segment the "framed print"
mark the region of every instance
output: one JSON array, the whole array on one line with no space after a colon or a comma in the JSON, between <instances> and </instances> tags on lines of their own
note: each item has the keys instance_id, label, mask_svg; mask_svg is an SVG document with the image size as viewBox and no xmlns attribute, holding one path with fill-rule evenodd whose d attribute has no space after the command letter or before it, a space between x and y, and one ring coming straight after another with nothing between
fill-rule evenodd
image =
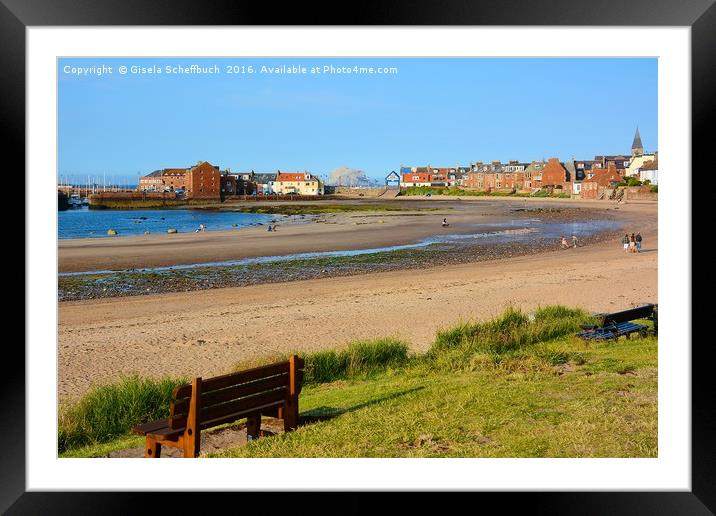
<instances>
[{"instance_id":1,"label":"framed print","mask_svg":"<svg viewBox=\"0 0 716 516\"><path fill-rule=\"evenodd\" d=\"M329 19L320 27L291 9L270 15L245 6L188 3L79 7L69 2L2 2L2 65L7 72L2 103L11 145L25 169L27 259L26 366L8 374L2 422L9 448L2 467L2 508L12 514L130 506L139 496L111 491L355 491L523 492L521 502L566 514L576 503L595 512L707 513L713 509L713 422L704 384L709 360L691 338L691 170L707 153L705 130L712 117L715 8L708 1L648 6L514 3L479 6L395 3L390 11L362 5L352 26ZM354 492L355 509L371 503Z\"/></svg>"}]
</instances>

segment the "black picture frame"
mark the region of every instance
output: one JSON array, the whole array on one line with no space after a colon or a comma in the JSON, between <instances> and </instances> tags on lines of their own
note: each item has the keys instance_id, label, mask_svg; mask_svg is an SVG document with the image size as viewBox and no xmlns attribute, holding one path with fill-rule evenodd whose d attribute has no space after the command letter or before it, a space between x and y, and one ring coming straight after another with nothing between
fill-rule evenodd
<instances>
[{"instance_id":1,"label":"black picture frame","mask_svg":"<svg viewBox=\"0 0 716 516\"><path fill-rule=\"evenodd\" d=\"M408 25L691 26L692 122L692 166L708 170L706 159L712 148L705 139L714 125L716 77L716 7L713 0L559 0L540 2L525 0L507 0L488 3L429 0L380 2L360 1L348 4L334 3L327 5L298 3L281 5L255 2L175 0L125 0L118 2L91 0L0 0L0 68L4 73L0 103L1 118L6 128L7 160L25 167L25 28L30 26L197 25ZM688 492L596 492L486 493L478 495L497 502L502 510L528 506L533 514L712 514L716 507L714 436L716 427L709 390L711 373L708 345L692 348L692 490ZM0 392L0 428L3 444L0 462L0 511L10 514L62 514L131 513L147 505L147 493L25 492L25 357L21 351L10 367L4 368L3 386ZM365 512L375 507L377 494L352 493L343 497L341 512ZM159 498L165 509L186 504L185 497L175 493ZM423 493L413 493L408 505L429 507ZM307 498L308 494L292 493L291 498L300 506ZM312 511L324 512L325 497L320 505L310 504ZM451 504L474 494L454 494ZM253 504L256 498L243 493L243 503ZM683 321L689 339L692 321ZM692 343L685 337L684 342L671 344L685 346Z\"/></svg>"}]
</instances>

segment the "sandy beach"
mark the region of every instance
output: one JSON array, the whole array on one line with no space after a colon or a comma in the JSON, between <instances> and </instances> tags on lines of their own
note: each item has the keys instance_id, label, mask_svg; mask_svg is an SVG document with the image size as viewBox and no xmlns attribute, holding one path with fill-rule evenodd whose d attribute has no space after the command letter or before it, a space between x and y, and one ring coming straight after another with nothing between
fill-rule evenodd
<instances>
[{"instance_id":1,"label":"sandy beach","mask_svg":"<svg viewBox=\"0 0 716 516\"><path fill-rule=\"evenodd\" d=\"M483 199L457 200L448 198L436 201L426 200L393 201L382 205L399 208L403 211L350 212L315 215L302 218L292 217L290 223L284 223L279 215L279 230L275 233L268 233L265 227L255 227L232 231L207 231L202 233L158 234L104 238L85 238L58 241L58 272L126 269L224 261L263 256L277 256L295 253L377 248L386 246L410 244L446 232L440 225L444 217L450 222L449 232L456 234L475 233L475 224L502 223L531 217L528 213L512 211L546 207L552 209L580 209L620 216L626 218L641 213L638 205L623 206L616 212L613 203L597 203L586 201L567 201L537 202L533 199Z\"/></svg>"},{"instance_id":2,"label":"sandy beach","mask_svg":"<svg viewBox=\"0 0 716 516\"><path fill-rule=\"evenodd\" d=\"M311 351L328 348L339 348L355 340L394 336L407 340L416 351L428 348L437 329L467 320L486 318L497 314L510 304L528 311L545 304L580 306L590 311L616 310L644 302L657 302L657 204L623 204L615 211L613 203L569 203L565 205L609 209L627 223L629 231L641 231L645 241L642 254L626 256L618 242L605 242L583 247L491 261L302 281L119 298L63 302L59 304L59 400L75 399L94 383L105 383L127 373L156 377L169 374L210 376L228 371L236 362L257 356L292 350ZM282 227L276 236L289 236L269 242L262 227L232 234L243 243L238 249L219 234L165 235L141 243L142 237L60 242L60 270L84 270L88 267L102 268L140 258L146 266L150 263L231 259L243 253L275 253L299 252L302 244L311 249L390 245L434 231L432 218L450 217L457 226L474 218L476 210L452 210L448 216L436 211L428 215L412 217L412 224L385 215L383 224L348 225L306 224ZM499 218L488 203L476 203L482 213ZM338 218L349 221L352 214L339 214ZM517 199L515 206L526 204Z\"/></svg>"}]
</instances>

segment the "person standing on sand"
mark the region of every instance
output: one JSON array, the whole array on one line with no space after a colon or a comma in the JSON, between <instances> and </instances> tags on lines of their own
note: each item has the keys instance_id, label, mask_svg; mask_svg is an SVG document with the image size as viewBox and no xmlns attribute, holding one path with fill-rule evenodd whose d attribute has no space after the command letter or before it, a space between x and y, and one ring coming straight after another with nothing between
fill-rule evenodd
<instances>
[{"instance_id":1,"label":"person standing on sand","mask_svg":"<svg viewBox=\"0 0 716 516\"><path fill-rule=\"evenodd\" d=\"M628 252L629 248L629 238L628 234L625 234L622 240L624 251L625 253Z\"/></svg>"},{"instance_id":2,"label":"person standing on sand","mask_svg":"<svg viewBox=\"0 0 716 516\"><path fill-rule=\"evenodd\" d=\"M572 246L573 248L577 248L577 237L574 235L572 235Z\"/></svg>"},{"instance_id":3,"label":"person standing on sand","mask_svg":"<svg viewBox=\"0 0 716 516\"><path fill-rule=\"evenodd\" d=\"M569 247L565 236L562 236L561 239L561 248L566 249L570 248Z\"/></svg>"},{"instance_id":4,"label":"person standing on sand","mask_svg":"<svg viewBox=\"0 0 716 516\"><path fill-rule=\"evenodd\" d=\"M629 252L634 253L636 253L636 246L635 237L634 233L632 233L629 238Z\"/></svg>"},{"instance_id":5,"label":"person standing on sand","mask_svg":"<svg viewBox=\"0 0 716 516\"><path fill-rule=\"evenodd\" d=\"M641 251L642 237L640 233L637 233L635 237L636 246L636 250L638 254Z\"/></svg>"}]
</instances>

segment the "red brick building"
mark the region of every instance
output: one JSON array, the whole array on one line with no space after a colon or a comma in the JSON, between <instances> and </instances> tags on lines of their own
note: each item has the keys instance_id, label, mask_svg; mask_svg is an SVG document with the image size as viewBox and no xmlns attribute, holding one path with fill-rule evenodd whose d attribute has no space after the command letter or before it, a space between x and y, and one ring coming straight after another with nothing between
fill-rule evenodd
<instances>
[{"instance_id":1,"label":"red brick building","mask_svg":"<svg viewBox=\"0 0 716 516\"><path fill-rule=\"evenodd\" d=\"M185 189L187 185L186 180L186 174L188 169L174 168L163 169L162 174L162 180L165 188L169 188L170 190L175 191L178 189Z\"/></svg>"},{"instance_id":2,"label":"red brick building","mask_svg":"<svg viewBox=\"0 0 716 516\"><path fill-rule=\"evenodd\" d=\"M587 179L583 180L580 194L582 198L589 199L599 199L604 194L606 190L615 188L617 184L624 180L624 170L618 170L614 164L610 164L608 168L593 167L588 174Z\"/></svg>"},{"instance_id":3,"label":"red brick building","mask_svg":"<svg viewBox=\"0 0 716 516\"><path fill-rule=\"evenodd\" d=\"M592 168L589 175L587 181L593 181L602 187L612 187L624 180L624 169L618 170L614 164L610 164L608 168Z\"/></svg>"},{"instance_id":4,"label":"red brick building","mask_svg":"<svg viewBox=\"0 0 716 516\"><path fill-rule=\"evenodd\" d=\"M212 165L206 161L202 161L195 166L189 169L185 175L187 192L188 197L198 199L220 199L221 175L218 167Z\"/></svg>"},{"instance_id":5,"label":"red brick building","mask_svg":"<svg viewBox=\"0 0 716 516\"><path fill-rule=\"evenodd\" d=\"M571 187L569 184L573 179L563 164L556 158L550 158L547 163L541 171L539 175L539 187L543 188L548 187L560 187L564 188ZM535 186L535 178L533 175L533 186Z\"/></svg>"}]
</instances>

